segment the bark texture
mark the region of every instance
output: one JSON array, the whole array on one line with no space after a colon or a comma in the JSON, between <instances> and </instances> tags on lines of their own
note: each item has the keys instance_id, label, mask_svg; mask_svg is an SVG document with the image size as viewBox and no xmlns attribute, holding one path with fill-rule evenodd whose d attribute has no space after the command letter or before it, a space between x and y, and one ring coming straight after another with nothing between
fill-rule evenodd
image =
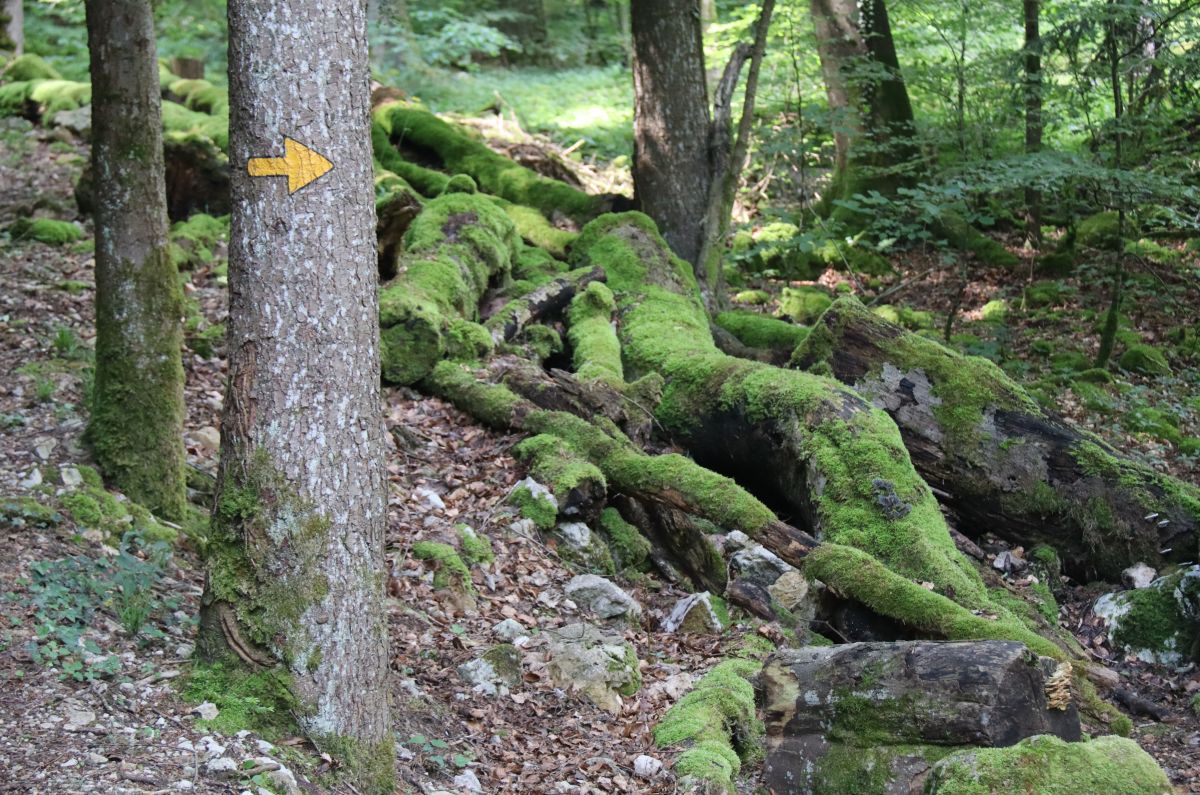
<instances>
[{"instance_id":1,"label":"bark texture","mask_svg":"<svg viewBox=\"0 0 1200 795\"><path fill-rule=\"evenodd\" d=\"M10 49L15 56L23 53L24 49L23 8L23 0L5 0L3 8L0 12L0 19L7 17L7 21L4 22L4 30L0 34L0 49ZM7 42L2 41L7 38Z\"/></svg>"},{"instance_id":2,"label":"bark texture","mask_svg":"<svg viewBox=\"0 0 1200 795\"><path fill-rule=\"evenodd\" d=\"M911 181L918 157L911 103L902 77L884 0L812 0L812 14L829 106L833 117L837 152L833 180L824 198L826 209L832 209L830 202L874 189L887 195Z\"/></svg>"},{"instance_id":3,"label":"bark texture","mask_svg":"<svg viewBox=\"0 0 1200 795\"><path fill-rule=\"evenodd\" d=\"M280 666L287 671L301 727L323 748L338 756L360 792L392 792L394 768L388 711L383 549L385 487L382 463L374 200L369 120L369 82L364 2L236 0L229 5L229 57L233 212L230 239L229 384L222 427L223 444L202 620L201 651L209 657L236 657L249 666ZM282 155L285 135L309 146L334 163L329 174L289 195L287 179L247 175L248 158Z\"/></svg>"},{"instance_id":4,"label":"bark texture","mask_svg":"<svg viewBox=\"0 0 1200 795\"><path fill-rule=\"evenodd\" d=\"M185 500L183 432L182 293L168 250L160 99L152 12L149 0L88 1L86 7L93 91L92 169L95 176L96 376L88 437L105 477L128 495L169 520L182 518Z\"/></svg>"},{"instance_id":5,"label":"bark texture","mask_svg":"<svg viewBox=\"0 0 1200 795\"><path fill-rule=\"evenodd\" d=\"M654 219L674 253L690 263L697 264L703 240L703 228L711 177L708 95L706 85L699 8L695 0L634 0L631 6L635 102L633 171L636 199L642 211Z\"/></svg>"},{"instance_id":6,"label":"bark texture","mask_svg":"<svg viewBox=\"0 0 1200 795\"><path fill-rule=\"evenodd\" d=\"M1077 577L1119 580L1121 570L1139 560L1158 567L1165 560L1194 560L1200 523L1200 490L1124 458L1099 439L1082 432L1040 408L1028 394L989 361L963 356L885 321L851 298L837 300L797 350L794 361L799 367L824 369L888 412L899 427L914 465L957 515L960 530L974 538L990 532L1030 548L1042 542L1055 548L1068 572Z\"/></svg>"},{"instance_id":7,"label":"bark texture","mask_svg":"<svg viewBox=\"0 0 1200 795\"><path fill-rule=\"evenodd\" d=\"M1023 57L1025 120L1025 154L1034 154L1041 151L1043 134L1042 105L1042 77L1041 60L1042 44L1040 34L1040 0L1022 0L1025 36ZM1033 186L1025 188L1026 222L1026 238L1036 245L1041 242L1041 193Z\"/></svg>"}]
</instances>

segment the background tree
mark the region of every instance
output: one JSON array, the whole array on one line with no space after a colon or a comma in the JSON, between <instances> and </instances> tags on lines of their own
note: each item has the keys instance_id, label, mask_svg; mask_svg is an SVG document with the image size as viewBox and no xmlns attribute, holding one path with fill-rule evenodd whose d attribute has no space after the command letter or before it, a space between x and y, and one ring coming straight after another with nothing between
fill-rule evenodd
<instances>
[{"instance_id":1,"label":"background tree","mask_svg":"<svg viewBox=\"0 0 1200 795\"><path fill-rule=\"evenodd\" d=\"M1041 6L1040 0L1023 0L1023 13L1025 34L1023 56L1025 107L1025 153L1030 156L1041 151L1043 134L1040 18ZM1035 245L1041 243L1041 196L1035 187L1025 187L1026 220L1026 238Z\"/></svg>"},{"instance_id":2,"label":"background tree","mask_svg":"<svg viewBox=\"0 0 1200 795\"><path fill-rule=\"evenodd\" d=\"M96 376L88 436L103 473L128 496L168 519L181 519L185 502L183 432L182 295L177 272L168 252L160 99L152 13L149 0L89 0L86 4L92 87L92 165L95 181Z\"/></svg>"},{"instance_id":3,"label":"background tree","mask_svg":"<svg viewBox=\"0 0 1200 795\"><path fill-rule=\"evenodd\" d=\"M0 10L0 50L8 50L18 55L22 53L24 41L23 10L22 0L5 0Z\"/></svg>"},{"instance_id":4,"label":"background tree","mask_svg":"<svg viewBox=\"0 0 1200 795\"><path fill-rule=\"evenodd\" d=\"M383 600L384 481L382 464L375 236L365 2L236 0L229 5L229 83L233 209L230 237L229 379L200 648L209 659L228 658L249 666L281 666L297 703L300 725L319 746L341 757L360 791L391 792L394 767L386 688L387 654ZM284 155L284 137L312 146L334 164L318 181L298 189L289 179L249 176L248 158Z\"/></svg>"}]
</instances>

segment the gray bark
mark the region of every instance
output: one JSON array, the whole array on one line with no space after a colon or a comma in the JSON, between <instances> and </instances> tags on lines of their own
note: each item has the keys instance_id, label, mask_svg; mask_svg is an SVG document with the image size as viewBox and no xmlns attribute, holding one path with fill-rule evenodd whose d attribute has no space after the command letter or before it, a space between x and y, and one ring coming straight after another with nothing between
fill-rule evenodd
<instances>
[{"instance_id":1,"label":"gray bark","mask_svg":"<svg viewBox=\"0 0 1200 795\"><path fill-rule=\"evenodd\" d=\"M4 0L3 12L9 19L5 27L5 32L13 44L13 55L19 55L23 53L24 36L23 25L23 0Z\"/></svg>"},{"instance_id":2,"label":"gray bark","mask_svg":"<svg viewBox=\"0 0 1200 795\"><path fill-rule=\"evenodd\" d=\"M105 477L135 500L169 519L182 519L185 495L183 431L182 294L175 268L167 252L167 227L160 101L152 12L149 0L88 0L86 7L93 93L92 168L95 179L96 376L88 438Z\"/></svg>"},{"instance_id":3,"label":"gray bark","mask_svg":"<svg viewBox=\"0 0 1200 795\"><path fill-rule=\"evenodd\" d=\"M385 488L382 460L374 200L369 129L369 82L365 2L234 0L229 5L229 71L233 208L229 249L229 383L213 536L233 551L210 559L203 642L205 653L231 652L252 664L286 665L298 700L301 726L320 744L341 753L360 790L387 791L393 771L387 697L387 636L383 607ZM333 162L332 171L290 195L284 178L248 176L248 158L283 155L285 135L310 147ZM231 585L242 572L250 580Z\"/></svg>"},{"instance_id":4,"label":"gray bark","mask_svg":"<svg viewBox=\"0 0 1200 795\"><path fill-rule=\"evenodd\" d=\"M710 121L704 63L699 8L695 0L632 0L631 15L634 58L635 117L634 122L635 152L633 171L636 199L642 210L654 220L674 253L694 265L698 263L711 176L708 138Z\"/></svg>"}]
</instances>

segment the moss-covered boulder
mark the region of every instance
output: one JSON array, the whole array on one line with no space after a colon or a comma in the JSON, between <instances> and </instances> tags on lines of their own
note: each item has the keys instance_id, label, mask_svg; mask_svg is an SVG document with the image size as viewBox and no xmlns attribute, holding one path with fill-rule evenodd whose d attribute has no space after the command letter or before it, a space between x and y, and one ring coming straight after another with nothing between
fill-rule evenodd
<instances>
[{"instance_id":1,"label":"moss-covered boulder","mask_svg":"<svg viewBox=\"0 0 1200 795\"><path fill-rule=\"evenodd\" d=\"M606 634L590 624L576 623L545 632L546 644L547 669L554 681L565 689L582 694L601 708L614 713L620 712L623 697L633 696L640 689L642 680L636 651L632 645L618 636Z\"/></svg>"},{"instance_id":2,"label":"moss-covered boulder","mask_svg":"<svg viewBox=\"0 0 1200 795\"><path fill-rule=\"evenodd\" d=\"M22 218L13 223L9 229L9 235L14 241L33 240L50 245L56 246L76 242L84 237L83 231L76 223L46 218L38 218L34 219Z\"/></svg>"},{"instance_id":3,"label":"moss-covered boulder","mask_svg":"<svg viewBox=\"0 0 1200 795\"><path fill-rule=\"evenodd\" d=\"M616 567L621 570L641 570L648 565L649 556L652 548L650 543L635 526L625 521L616 509L609 507L602 510L597 527L604 538L612 555Z\"/></svg>"},{"instance_id":4,"label":"moss-covered boulder","mask_svg":"<svg viewBox=\"0 0 1200 795\"><path fill-rule=\"evenodd\" d=\"M1120 368L1142 375L1155 376L1171 375L1172 370L1163 352L1153 346L1141 342L1128 347L1119 359Z\"/></svg>"},{"instance_id":5,"label":"moss-covered boulder","mask_svg":"<svg viewBox=\"0 0 1200 795\"><path fill-rule=\"evenodd\" d=\"M925 789L927 795L1014 795L1018 793L1036 793L1040 795L1079 795L1083 793L1104 793L1108 795L1168 795L1175 791L1166 775L1153 759L1132 740L1114 736L1105 736L1087 742L1069 743L1053 736L1036 736L1008 748L976 749L955 752L934 765Z\"/></svg>"},{"instance_id":6,"label":"moss-covered boulder","mask_svg":"<svg viewBox=\"0 0 1200 795\"><path fill-rule=\"evenodd\" d=\"M801 325L808 325L812 323L833 303L833 299L829 293L822 288L805 286L799 287L787 287L783 289L779 309L779 314Z\"/></svg>"},{"instance_id":7,"label":"moss-covered boulder","mask_svg":"<svg viewBox=\"0 0 1200 795\"><path fill-rule=\"evenodd\" d=\"M934 761L963 745L1004 747L1036 734L1051 734L1073 741L1081 736L1079 716L1069 697L1056 702L1047 680L1058 671L1057 662L1031 654L1022 644L1011 642L942 643L908 642L900 643L858 643L780 651L767 660L761 675L767 740L764 780L776 792L807 792L824 795L914 792Z\"/></svg>"},{"instance_id":8,"label":"moss-covered boulder","mask_svg":"<svg viewBox=\"0 0 1200 795\"><path fill-rule=\"evenodd\" d=\"M1119 224L1119 217L1117 211L1106 211L1097 213L1082 220L1077 225L1074 241L1076 246L1111 251L1117 251L1120 245Z\"/></svg>"},{"instance_id":9,"label":"moss-covered boulder","mask_svg":"<svg viewBox=\"0 0 1200 795\"><path fill-rule=\"evenodd\" d=\"M1173 665L1185 664L1196 652L1196 644L1200 634L1200 566L1190 566L1154 580L1149 587L1106 594L1096 601L1092 611L1106 621L1108 635L1113 646L1135 655L1145 662Z\"/></svg>"},{"instance_id":10,"label":"moss-covered boulder","mask_svg":"<svg viewBox=\"0 0 1200 795\"><path fill-rule=\"evenodd\" d=\"M32 53L25 53L9 61L0 72L0 81L9 82L40 80L56 80L62 77L60 73L40 56Z\"/></svg>"}]
</instances>

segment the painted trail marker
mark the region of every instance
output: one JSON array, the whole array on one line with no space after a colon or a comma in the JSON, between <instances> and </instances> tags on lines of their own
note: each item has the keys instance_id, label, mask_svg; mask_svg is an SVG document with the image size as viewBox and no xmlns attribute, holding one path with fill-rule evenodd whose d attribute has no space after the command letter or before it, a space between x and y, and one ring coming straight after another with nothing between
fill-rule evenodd
<instances>
[{"instance_id":1,"label":"painted trail marker","mask_svg":"<svg viewBox=\"0 0 1200 795\"><path fill-rule=\"evenodd\" d=\"M269 176L286 176L288 180L288 192L292 194L324 175L333 168L333 164L324 156L289 137L285 137L285 155L281 157L252 157L247 162L247 171L250 176L258 177Z\"/></svg>"}]
</instances>

